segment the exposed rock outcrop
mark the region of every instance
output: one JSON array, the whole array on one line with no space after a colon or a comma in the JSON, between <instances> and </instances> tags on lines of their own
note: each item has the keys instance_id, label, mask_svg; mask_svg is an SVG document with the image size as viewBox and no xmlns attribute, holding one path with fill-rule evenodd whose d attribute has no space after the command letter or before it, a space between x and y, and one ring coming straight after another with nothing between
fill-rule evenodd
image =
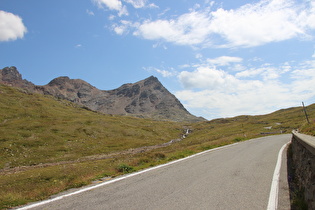
<instances>
[{"instance_id":1,"label":"exposed rock outcrop","mask_svg":"<svg viewBox=\"0 0 315 210\"><path fill-rule=\"evenodd\" d=\"M32 92L35 90L35 85L32 83L26 80L24 80L23 81L22 76L18 71L16 67L12 66L13 67L6 67L1 70L0 71L0 83L10 86L16 87L20 88L25 89Z\"/></svg>"}]
</instances>

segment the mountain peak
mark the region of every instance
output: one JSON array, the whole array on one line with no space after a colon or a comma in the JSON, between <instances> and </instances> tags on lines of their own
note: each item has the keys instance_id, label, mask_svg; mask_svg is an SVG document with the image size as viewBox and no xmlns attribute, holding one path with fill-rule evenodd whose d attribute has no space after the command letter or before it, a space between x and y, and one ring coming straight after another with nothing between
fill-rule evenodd
<instances>
[{"instance_id":1,"label":"mountain peak","mask_svg":"<svg viewBox=\"0 0 315 210\"><path fill-rule=\"evenodd\" d=\"M153 77L155 76L151 76L149 77L142 81L144 81L144 86L155 84L162 85L158 79L159 78Z\"/></svg>"},{"instance_id":2,"label":"mountain peak","mask_svg":"<svg viewBox=\"0 0 315 210\"><path fill-rule=\"evenodd\" d=\"M13 83L19 81L23 80L22 79L22 78L21 74L20 74L15 66L10 66L12 67L6 67L2 69L0 76L2 80L3 81L9 83Z\"/></svg>"},{"instance_id":3,"label":"mountain peak","mask_svg":"<svg viewBox=\"0 0 315 210\"><path fill-rule=\"evenodd\" d=\"M69 82L70 80L70 78L66 76L60 76L62 77L58 77L52 80L47 84L50 86L55 86L55 85L59 86L64 84L65 83Z\"/></svg>"},{"instance_id":4,"label":"mountain peak","mask_svg":"<svg viewBox=\"0 0 315 210\"><path fill-rule=\"evenodd\" d=\"M143 80L145 81L154 81L159 82L158 78L152 75L153 76L151 76L147 78Z\"/></svg>"},{"instance_id":5,"label":"mountain peak","mask_svg":"<svg viewBox=\"0 0 315 210\"><path fill-rule=\"evenodd\" d=\"M88 83L80 79L71 79L66 76L59 77L52 80L46 85L42 86L36 86L26 80L22 80L22 76L15 67L7 67L1 70L0 71L0 83L8 84L14 86L26 89L30 91L54 96L58 98L65 99L81 105L95 111L101 112L106 114L129 115L139 117L151 118L159 120L186 121L200 121L205 119L195 117L188 112L176 97L167 90L156 77L152 76L138 82L125 84L118 88L110 91L100 90Z\"/></svg>"},{"instance_id":6,"label":"mountain peak","mask_svg":"<svg viewBox=\"0 0 315 210\"><path fill-rule=\"evenodd\" d=\"M32 83L26 80L23 80L21 75L15 66L10 66L12 67L6 67L2 69L0 69L0 83L2 83L6 85L13 86L25 89L32 92L35 90L35 85Z\"/></svg>"}]
</instances>

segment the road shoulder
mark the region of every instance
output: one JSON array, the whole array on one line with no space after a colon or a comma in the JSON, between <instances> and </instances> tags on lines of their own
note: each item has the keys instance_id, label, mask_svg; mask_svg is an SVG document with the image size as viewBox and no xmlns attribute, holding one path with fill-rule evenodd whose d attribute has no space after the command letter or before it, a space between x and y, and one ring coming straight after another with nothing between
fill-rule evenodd
<instances>
[{"instance_id":1,"label":"road shoulder","mask_svg":"<svg viewBox=\"0 0 315 210\"><path fill-rule=\"evenodd\" d=\"M280 174L279 188L278 207L279 210L284 210L291 209L290 203L289 186L288 182L287 163L287 155L288 145L285 149L282 155L282 160Z\"/></svg>"}]
</instances>

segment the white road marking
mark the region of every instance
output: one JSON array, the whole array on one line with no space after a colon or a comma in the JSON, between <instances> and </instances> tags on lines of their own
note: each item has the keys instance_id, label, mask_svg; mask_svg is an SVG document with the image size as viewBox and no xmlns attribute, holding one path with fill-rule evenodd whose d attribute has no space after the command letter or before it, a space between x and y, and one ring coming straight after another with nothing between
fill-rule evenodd
<instances>
[{"instance_id":1,"label":"white road marking","mask_svg":"<svg viewBox=\"0 0 315 210\"><path fill-rule=\"evenodd\" d=\"M174 164L200 155L217 150L223 149L229 147L239 144L240 143L235 143L233 144L232 144L208 150L180 159L164 164L160 165L150 168L137 172L129 174L128 175L113 179L99 184L84 188L74 192L46 200L29 205L24 207L18 208L20 210L26 210L40 206L46 204L68 197L85 192L91 190L110 184L116 182L135 176L141 174L160 168Z\"/></svg>"},{"instance_id":2,"label":"white road marking","mask_svg":"<svg viewBox=\"0 0 315 210\"><path fill-rule=\"evenodd\" d=\"M270 193L269 198L269 200L267 210L276 210L278 206L278 195L279 187L280 173L282 158L282 156L284 149L291 143L289 142L282 146L282 147L279 152L277 161L273 176Z\"/></svg>"}]
</instances>

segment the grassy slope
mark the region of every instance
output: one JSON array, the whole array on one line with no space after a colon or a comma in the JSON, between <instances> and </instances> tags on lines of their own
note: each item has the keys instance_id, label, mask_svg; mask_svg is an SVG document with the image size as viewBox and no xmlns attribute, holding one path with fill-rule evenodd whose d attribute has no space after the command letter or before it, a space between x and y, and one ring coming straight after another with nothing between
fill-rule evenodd
<instances>
[{"instance_id":1,"label":"grassy slope","mask_svg":"<svg viewBox=\"0 0 315 210\"><path fill-rule=\"evenodd\" d=\"M193 131L185 140L166 148L159 149L171 159L179 158L187 155L188 154L194 153L224 145L245 140L262 136L284 133L291 133L292 129L296 129L306 124L305 116L301 107L296 107L277 111L273 113L259 116L240 116L232 118L218 119L206 122L195 123L190 125ZM315 104L308 106L308 112L310 119L315 119ZM271 129L267 129L267 127L271 127Z\"/></svg>"},{"instance_id":2,"label":"grassy slope","mask_svg":"<svg viewBox=\"0 0 315 210\"><path fill-rule=\"evenodd\" d=\"M305 121L304 114L301 108L294 108L278 111L268 115L256 116L241 116L233 118L221 119L191 124L183 124L117 116L104 115L83 109L71 103L40 95L27 94L20 90L0 85L0 204L0 208L5 208L23 204L28 202L47 198L48 196L73 187L77 187L88 184L93 180L106 176L115 176L127 171L137 170L179 158L207 149L259 136L265 132L288 132L303 125ZM98 160L76 161L83 157L117 152L131 148L161 144L180 137L183 131L183 127L190 127L194 131L184 140L167 147L156 149L145 153L119 155L112 158ZM45 167L34 167L27 170L19 170L14 173L1 171L1 169L18 167L17 169L24 168L20 166L33 166L46 163L60 163ZM311 119L315 118L315 104L307 108ZM272 126L270 130L264 128Z\"/></svg>"},{"instance_id":3,"label":"grassy slope","mask_svg":"<svg viewBox=\"0 0 315 210\"><path fill-rule=\"evenodd\" d=\"M261 136L263 134L268 135L266 134L289 133L294 129L299 128L306 123L305 117L303 111L301 107L295 107L297 108L292 108L280 110L270 114L257 116L240 116L232 118L218 119L207 122L202 122L194 125L196 134L190 136L194 141L199 141L201 145L208 146L212 146L214 142L221 144L229 143L231 141L238 141ZM309 106L308 109L309 115L315 118L315 104Z\"/></svg>"},{"instance_id":4,"label":"grassy slope","mask_svg":"<svg viewBox=\"0 0 315 210\"><path fill-rule=\"evenodd\" d=\"M183 131L182 125L170 122L155 121L137 118L105 115L83 109L70 102L34 94L27 94L17 89L1 85L0 87L0 170L22 166L27 166L64 161L75 161L82 157L117 152L131 148L160 144L179 138ZM37 168L12 174L0 173L0 208L9 207L31 201L41 199L65 189L86 184L91 180L101 176L117 174L116 168L120 161L115 159L66 164L42 168Z\"/></svg>"},{"instance_id":5,"label":"grassy slope","mask_svg":"<svg viewBox=\"0 0 315 210\"><path fill-rule=\"evenodd\" d=\"M183 129L175 123L167 122L153 121L129 117L118 117L99 114L80 108L69 102L65 101L57 101L52 98L39 95L27 95L17 90L8 87L0 86L1 95L0 102L0 133L1 153L0 168L10 167L35 165L41 163L74 160L80 157L85 156L108 153L131 148L158 144L166 142L171 139L178 138Z\"/></svg>"}]
</instances>

